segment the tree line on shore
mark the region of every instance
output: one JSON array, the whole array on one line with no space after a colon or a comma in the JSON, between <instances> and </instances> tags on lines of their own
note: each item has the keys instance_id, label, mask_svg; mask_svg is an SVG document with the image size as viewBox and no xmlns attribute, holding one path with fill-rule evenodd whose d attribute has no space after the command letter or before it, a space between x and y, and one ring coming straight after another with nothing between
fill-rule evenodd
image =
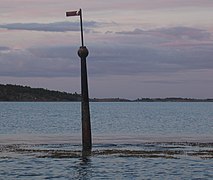
<instances>
[{"instance_id":1,"label":"tree line on shore","mask_svg":"<svg viewBox=\"0 0 213 180\"><path fill-rule=\"evenodd\" d=\"M5 84L7 85L0 84L0 101L4 101L25 102L59 102L57 101L66 102L77 102L81 101L81 95L75 92L76 93L58 92L60 91L49 90L41 88L32 88L28 86L15 85L9 84ZM89 100L92 102L213 102L213 99L202 99L182 98L171 97L167 98L139 98L135 100L131 100L122 98L93 98Z\"/></svg>"},{"instance_id":2,"label":"tree line on shore","mask_svg":"<svg viewBox=\"0 0 213 180\"><path fill-rule=\"evenodd\" d=\"M5 85L0 84L0 101L39 101L43 102L48 101L79 101L81 100L81 96L79 94L75 93L74 94L70 93L56 91L44 89L42 88L32 88L28 86L13 85L9 84Z\"/></svg>"}]
</instances>

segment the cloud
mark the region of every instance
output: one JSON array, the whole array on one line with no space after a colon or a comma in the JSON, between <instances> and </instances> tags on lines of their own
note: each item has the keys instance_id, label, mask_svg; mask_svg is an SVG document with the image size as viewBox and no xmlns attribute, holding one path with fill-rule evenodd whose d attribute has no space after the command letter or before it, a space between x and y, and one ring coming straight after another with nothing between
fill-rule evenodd
<instances>
[{"instance_id":1,"label":"cloud","mask_svg":"<svg viewBox=\"0 0 213 180\"><path fill-rule=\"evenodd\" d=\"M10 48L8 47L0 46L0 53L10 51Z\"/></svg>"},{"instance_id":2,"label":"cloud","mask_svg":"<svg viewBox=\"0 0 213 180\"><path fill-rule=\"evenodd\" d=\"M164 28L158 29L151 31L151 32L163 35L168 37L169 36L174 37L180 39L185 39L202 40L209 40L211 36L211 33L210 33L205 30L195 28L187 27L173 27L171 28Z\"/></svg>"},{"instance_id":3,"label":"cloud","mask_svg":"<svg viewBox=\"0 0 213 180\"><path fill-rule=\"evenodd\" d=\"M1 53L0 56L0 75L2 76L19 77L74 77L78 76L79 72L79 61L77 60L73 60L74 58L77 59L77 55L70 53L67 48L63 49L64 48L59 48L58 52L55 52L56 50L58 48L54 47L56 48L48 48L45 50L40 50L40 48L36 50L29 49L23 50L15 50L11 51L8 53ZM59 55L53 58L53 57L52 53L54 52L56 53L54 55ZM63 53L66 53L67 51L67 56L63 56ZM69 52L69 57L68 55Z\"/></svg>"},{"instance_id":4,"label":"cloud","mask_svg":"<svg viewBox=\"0 0 213 180\"><path fill-rule=\"evenodd\" d=\"M77 56L77 48L72 46L49 46L45 47L41 47L31 48L28 49L29 53L30 53L34 56L40 58L44 58L59 59L57 58L65 59L69 59L76 53L75 55Z\"/></svg>"},{"instance_id":5,"label":"cloud","mask_svg":"<svg viewBox=\"0 0 213 180\"><path fill-rule=\"evenodd\" d=\"M115 75L123 76L130 75L128 76L143 75L156 75L171 74L181 72L185 72L193 70L198 70L213 69L213 63L212 59L213 55L213 46L210 44L186 47L177 50L176 47L163 47L159 48L136 44L134 45L126 43L124 44L103 44L91 43L89 47L90 53L88 57L88 69L89 75L97 77ZM6 53L0 53L0 76L26 77L75 77L80 75L79 71L80 65L79 57L77 55L77 48L72 46L46 46L44 47L35 47L22 50L11 50ZM2 50L10 48L3 47ZM126 42L128 37L124 37ZM134 39L138 39L136 35Z\"/></svg>"},{"instance_id":6,"label":"cloud","mask_svg":"<svg viewBox=\"0 0 213 180\"><path fill-rule=\"evenodd\" d=\"M154 75L170 74L180 72L185 72L193 70L213 69L213 63L212 59L213 53L213 49L212 45L187 47L182 49L178 49L171 47L156 48L141 46L137 44L135 46L129 45L121 45L114 48L114 46L110 47L101 47L94 49L93 55L90 56L91 60L89 61L90 65L90 71L96 75L100 76L101 75L105 76L106 75L141 75L145 74Z\"/></svg>"},{"instance_id":7,"label":"cloud","mask_svg":"<svg viewBox=\"0 0 213 180\"><path fill-rule=\"evenodd\" d=\"M53 23L48 23L44 24L40 23L20 23L4 24L0 25L0 28L2 28L10 30L20 30L35 31L39 31L56 32L60 32L75 31L79 31L79 22L57 22ZM88 28L92 28L98 26L98 23L94 21L85 21L84 24L85 27Z\"/></svg>"},{"instance_id":8,"label":"cloud","mask_svg":"<svg viewBox=\"0 0 213 180\"><path fill-rule=\"evenodd\" d=\"M164 38L171 38L180 39L199 40L209 40L211 37L211 33L207 32L206 30L189 27L185 27L179 26L180 27L175 27L163 28L147 30L142 30L137 28L132 31L126 31L116 32L116 34L133 35L145 35L156 36Z\"/></svg>"},{"instance_id":9,"label":"cloud","mask_svg":"<svg viewBox=\"0 0 213 180\"><path fill-rule=\"evenodd\" d=\"M132 31L126 31L116 32L116 34L120 34L129 35L137 35L144 34L148 31L145 31L137 28Z\"/></svg>"},{"instance_id":10,"label":"cloud","mask_svg":"<svg viewBox=\"0 0 213 180\"><path fill-rule=\"evenodd\" d=\"M153 9L160 8L162 9L182 7L186 8L187 7L212 7L213 5L211 0L193 0L193 2L190 0L171 0L173 1L169 0L158 0L158 1L153 3L152 1L147 1L143 3L146 5L143 5L147 8Z\"/></svg>"},{"instance_id":11,"label":"cloud","mask_svg":"<svg viewBox=\"0 0 213 180\"><path fill-rule=\"evenodd\" d=\"M213 63L212 59L213 55L213 47L209 40L211 38L211 34L204 30L194 28L180 27L175 27L171 28L166 28L147 30L136 29L132 31L128 31L117 33L102 34L105 40L101 41L94 41L90 40L89 46L88 69L90 76L97 76L95 77L115 75L123 76L127 75L131 76L140 75L156 75L169 74L194 70L213 69ZM33 47L21 50L22 49L11 49L5 46L0 47L0 75L3 76L30 77L74 77L79 76L79 58L77 55L77 47L65 45L45 46L40 45L39 47ZM6 51L8 53L2 53Z\"/></svg>"}]
</instances>

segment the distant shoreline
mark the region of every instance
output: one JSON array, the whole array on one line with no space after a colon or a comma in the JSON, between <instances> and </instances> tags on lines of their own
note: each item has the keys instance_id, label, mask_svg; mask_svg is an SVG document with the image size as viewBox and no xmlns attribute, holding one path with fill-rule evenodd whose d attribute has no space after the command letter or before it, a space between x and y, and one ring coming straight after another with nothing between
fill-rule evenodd
<instances>
[{"instance_id":1,"label":"distant shoreline","mask_svg":"<svg viewBox=\"0 0 213 180\"><path fill-rule=\"evenodd\" d=\"M75 92L75 93L60 92L58 91L49 90L41 88L32 88L28 86L13 85L9 84L6 85L0 84L0 102L80 102L81 100L81 95ZM90 102L213 102L213 98L211 99L199 99L189 98L173 97L169 97L167 98L140 98L133 100L131 100L123 98L92 98L91 97Z\"/></svg>"},{"instance_id":2,"label":"distant shoreline","mask_svg":"<svg viewBox=\"0 0 213 180\"><path fill-rule=\"evenodd\" d=\"M199 99L183 98L144 98L133 100L124 99L116 98L110 98L98 99L94 98L96 99L91 99L91 102L213 102L213 99Z\"/></svg>"}]
</instances>

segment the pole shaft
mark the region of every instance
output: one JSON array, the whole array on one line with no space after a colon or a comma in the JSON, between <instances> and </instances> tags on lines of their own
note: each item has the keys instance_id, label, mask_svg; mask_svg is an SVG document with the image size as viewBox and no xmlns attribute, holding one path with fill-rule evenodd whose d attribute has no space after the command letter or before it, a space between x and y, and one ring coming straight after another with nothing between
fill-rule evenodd
<instances>
[{"instance_id":1,"label":"pole shaft","mask_svg":"<svg viewBox=\"0 0 213 180\"><path fill-rule=\"evenodd\" d=\"M82 108L82 136L83 152L90 152L92 147L91 129L90 117L89 102L88 88L87 71L86 58L81 58L81 86L82 100L81 104Z\"/></svg>"},{"instance_id":2,"label":"pole shaft","mask_svg":"<svg viewBox=\"0 0 213 180\"><path fill-rule=\"evenodd\" d=\"M82 48L84 46L84 42L83 31L83 25L82 14L82 10L80 8L80 20L81 34L81 38Z\"/></svg>"},{"instance_id":3,"label":"pole shaft","mask_svg":"<svg viewBox=\"0 0 213 180\"><path fill-rule=\"evenodd\" d=\"M82 118L82 143L83 147L82 150L82 154L83 156L87 156L91 154L92 144L91 129L90 116L88 88L87 72L86 57L87 57L89 53L89 52L85 45L84 47L83 27L82 11L80 8L79 13L79 14L75 11L65 15L70 16L80 15L80 19L81 37L81 42L82 46L79 48L78 53L78 54L81 59L81 100Z\"/></svg>"}]
</instances>

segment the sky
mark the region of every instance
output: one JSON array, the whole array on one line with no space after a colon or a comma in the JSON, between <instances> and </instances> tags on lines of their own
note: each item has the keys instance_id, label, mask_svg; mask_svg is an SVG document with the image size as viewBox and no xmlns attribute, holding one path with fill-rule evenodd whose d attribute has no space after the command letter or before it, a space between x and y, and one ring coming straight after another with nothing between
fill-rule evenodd
<instances>
[{"instance_id":1,"label":"sky","mask_svg":"<svg viewBox=\"0 0 213 180\"><path fill-rule=\"evenodd\" d=\"M65 17L65 12L83 8L83 19L85 43L89 51L87 59L89 82L89 91L90 97L102 98L107 97L136 99L137 98L175 97L198 98L213 98L213 0L107 0L28 0L1 0L0 9L0 84L14 84L70 92L80 93L80 62L77 52L80 46L80 36L79 17Z\"/></svg>"}]
</instances>

